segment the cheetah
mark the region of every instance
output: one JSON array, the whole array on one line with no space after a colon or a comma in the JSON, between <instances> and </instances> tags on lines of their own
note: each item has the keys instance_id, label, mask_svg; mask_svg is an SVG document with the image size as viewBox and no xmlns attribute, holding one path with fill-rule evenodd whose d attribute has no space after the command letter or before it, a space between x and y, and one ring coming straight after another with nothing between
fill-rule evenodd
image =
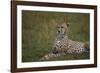
<instances>
[{"instance_id":1,"label":"cheetah","mask_svg":"<svg viewBox=\"0 0 100 73\"><path fill-rule=\"evenodd\" d=\"M79 54L85 52L89 52L89 43L88 42L86 43L75 41L74 41L70 39L69 39L68 35L69 27L69 23L65 24L67 23L63 23L62 25L58 25L57 28L57 35L54 42L52 49L52 51L48 54L47 54L40 59L41 60L48 60L52 58L62 56L60 55L73 54Z\"/></svg>"}]
</instances>

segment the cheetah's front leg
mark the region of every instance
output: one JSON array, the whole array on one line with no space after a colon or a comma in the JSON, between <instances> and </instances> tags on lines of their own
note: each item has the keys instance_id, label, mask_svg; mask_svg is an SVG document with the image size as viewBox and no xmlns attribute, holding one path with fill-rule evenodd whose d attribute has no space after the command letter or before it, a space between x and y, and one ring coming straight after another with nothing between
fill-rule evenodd
<instances>
[{"instance_id":1,"label":"cheetah's front leg","mask_svg":"<svg viewBox=\"0 0 100 73\"><path fill-rule=\"evenodd\" d=\"M40 59L41 61L45 60L49 60L53 58L57 57L61 55L60 53L54 54L55 53L51 53L47 54Z\"/></svg>"}]
</instances>

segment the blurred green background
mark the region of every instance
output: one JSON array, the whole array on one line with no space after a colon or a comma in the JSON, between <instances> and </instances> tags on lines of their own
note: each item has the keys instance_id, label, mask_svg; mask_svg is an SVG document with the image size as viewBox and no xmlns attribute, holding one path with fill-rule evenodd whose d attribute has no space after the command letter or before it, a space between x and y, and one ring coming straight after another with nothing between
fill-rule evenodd
<instances>
[{"instance_id":1,"label":"blurred green background","mask_svg":"<svg viewBox=\"0 0 100 73\"><path fill-rule=\"evenodd\" d=\"M90 21L89 14L87 13L69 13L65 12L67 13L61 12L49 12L35 11L31 11L23 10L22 13L22 62L27 62L40 61L38 60L46 54L50 52L51 52L53 43L54 43L54 40L56 36L57 31L56 26L57 28L57 24L62 24L62 22L65 22L70 24L69 29L69 38L73 40L78 41L84 42L89 41L89 21L90 23L89 19ZM52 60L68 60L85 59L89 59L89 53L85 53L83 54L78 56L72 55L61 56L57 58L49 59Z\"/></svg>"}]
</instances>

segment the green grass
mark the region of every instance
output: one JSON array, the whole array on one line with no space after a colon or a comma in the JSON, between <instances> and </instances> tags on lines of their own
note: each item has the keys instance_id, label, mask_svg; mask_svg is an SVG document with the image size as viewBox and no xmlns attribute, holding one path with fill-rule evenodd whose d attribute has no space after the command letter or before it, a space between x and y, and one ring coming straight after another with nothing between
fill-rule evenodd
<instances>
[{"instance_id":1,"label":"green grass","mask_svg":"<svg viewBox=\"0 0 100 73\"><path fill-rule=\"evenodd\" d=\"M24 11L26 10L22 11L22 61L25 62L39 61L40 58L46 54L52 51L52 47L54 40L56 36L56 33L57 29L56 31L57 24L61 24L63 22L67 22L65 23L69 22L70 24L69 31L70 29L69 34L69 38L73 40L78 41L84 42L89 41L89 14L83 13L68 13L52 12L46 12L30 11ZM89 59L89 54L87 53L83 53L82 55L78 56L70 55L62 56L55 58L49 60L70 60L85 59Z\"/></svg>"}]
</instances>

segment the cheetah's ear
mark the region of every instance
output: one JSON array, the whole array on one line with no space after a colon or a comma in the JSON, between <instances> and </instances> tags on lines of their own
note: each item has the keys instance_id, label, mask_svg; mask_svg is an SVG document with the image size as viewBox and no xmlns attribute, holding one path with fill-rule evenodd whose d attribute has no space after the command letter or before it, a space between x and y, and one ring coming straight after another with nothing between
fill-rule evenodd
<instances>
[{"instance_id":1,"label":"cheetah's ear","mask_svg":"<svg viewBox=\"0 0 100 73\"><path fill-rule=\"evenodd\" d=\"M66 24L69 28L70 24L69 23Z\"/></svg>"}]
</instances>

